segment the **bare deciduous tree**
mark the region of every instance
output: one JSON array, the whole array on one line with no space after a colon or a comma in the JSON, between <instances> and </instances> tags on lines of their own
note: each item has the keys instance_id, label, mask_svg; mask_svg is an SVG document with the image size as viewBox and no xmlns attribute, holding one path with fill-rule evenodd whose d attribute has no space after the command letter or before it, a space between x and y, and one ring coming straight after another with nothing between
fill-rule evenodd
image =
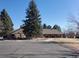
<instances>
[{"instance_id":1,"label":"bare deciduous tree","mask_svg":"<svg viewBox=\"0 0 79 59\"><path fill-rule=\"evenodd\" d=\"M74 26L77 32L79 29L79 23L78 18L73 15L72 15L68 17L68 21L73 24L73 28Z\"/></svg>"}]
</instances>

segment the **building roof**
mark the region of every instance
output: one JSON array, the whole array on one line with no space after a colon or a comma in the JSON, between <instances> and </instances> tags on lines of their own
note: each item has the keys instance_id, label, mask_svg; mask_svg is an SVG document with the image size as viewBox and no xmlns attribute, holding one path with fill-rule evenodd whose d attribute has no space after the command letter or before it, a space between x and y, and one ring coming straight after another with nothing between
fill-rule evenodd
<instances>
[{"instance_id":1,"label":"building roof","mask_svg":"<svg viewBox=\"0 0 79 59\"><path fill-rule=\"evenodd\" d=\"M63 33L55 29L43 29L43 34L63 34Z\"/></svg>"},{"instance_id":2,"label":"building roof","mask_svg":"<svg viewBox=\"0 0 79 59\"><path fill-rule=\"evenodd\" d=\"M42 33L45 34L63 34L63 33L55 29L43 29ZM18 33L22 33L23 35L23 28L22 30L21 28L16 30L12 33L14 34Z\"/></svg>"},{"instance_id":3,"label":"building roof","mask_svg":"<svg viewBox=\"0 0 79 59\"><path fill-rule=\"evenodd\" d=\"M23 29L20 28L12 32L12 34L22 33L23 35Z\"/></svg>"}]
</instances>

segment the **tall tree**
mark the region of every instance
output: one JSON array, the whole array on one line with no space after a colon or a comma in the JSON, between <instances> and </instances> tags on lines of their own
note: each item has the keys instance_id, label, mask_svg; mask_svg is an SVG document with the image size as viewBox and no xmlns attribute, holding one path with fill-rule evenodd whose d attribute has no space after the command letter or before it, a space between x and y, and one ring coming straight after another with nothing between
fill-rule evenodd
<instances>
[{"instance_id":1,"label":"tall tree","mask_svg":"<svg viewBox=\"0 0 79 59\"><path fill-rule=\"evenodd\" d=\"M55 26L54 24L53 29L55 29L61 32L61 30L60 26L56 25Z\"/></svg>"},{"instance_id":2,"label":"tall tree","mask_svg":"<svg viewBox=\"0 0 79 59\"><path fill-rule=\"evenodd\" d=\"M29 38L36 37L40 36L42 32L40 31L42 30L41 27L41 19L39 13L39 12L36 5L34 0L30 0L32 1L29 3L29 6L27 10L26 11L26 19L24 21L24 26L23 27L24 31L23 31L27 38L28 37Z\"/></svg>"},{"instance_id":3,"label":"tall tree","mask_svg":"<svg viewBox=\"0 0 79 59\"><path fill-rule=\"evenodd\" d=\"M47 29L47 25L45 24L43 24L43 29Z\"/></svg>"},{"instance_id":4,"label":"tall tree","mask_svg":"<svg viewBox=\"0 0 79 59\"><path fill-rule=\"evenodd\" d=\"M70 15L68 18L68 20L70 27L67 28L71 28L71 26L74 32L79 32L79 22L77 17L73 15Z\"/></svg>"},{"instance_id":5,"label":"tall tree","mask_svg":"<svg viewBox=\"0 0 79 59\"><path fill-rule=\"evenodd\" d=\"M53 26L49 25L48 24L47 29L51 29L52 27Z\"/></svg>"},{"instance_id":6,"label":"tall tree","mask_svg":"<svg viewBox=\"0 0 79 59\"><path fill-rule=\"evenodd\" d=\"M3 31L5 35L10 34L13 30L13 25L12 21L10 17L5 9L3 9L1 13L1 20L4 26L4 30Z\"/></svg>"}]
</instances>

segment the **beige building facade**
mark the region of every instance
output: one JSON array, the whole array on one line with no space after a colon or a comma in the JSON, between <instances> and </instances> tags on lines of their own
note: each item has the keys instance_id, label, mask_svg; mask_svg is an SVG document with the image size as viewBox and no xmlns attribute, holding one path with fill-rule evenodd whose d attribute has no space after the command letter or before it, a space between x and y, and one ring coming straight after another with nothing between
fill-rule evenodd
<instances>
[{"instance_id":1,"label":"beige building facade","mask_svg":"<svg viewBox=\"0 0 79 59\"><path fill-rule=\"evenodd\" d=\"M15 30L12 34L16 35L15 36L15 38L26 38L26 37L23 33L23 29L19 29Z\"/></svg>"},{"instance_id":2,"label":"beige building facade","mask_svg":"<svg viewBox=\"0 0 79 59\"><path fill-rule=\"evenodd\" d=\"M59 30L51 29L43 29L42 32L44 38L62 38L64 34L63 33L58 31ZM26 37L23 33L23 29L17 29L19 30L15 30L12 34L14 34L16 38L26 38Z\"/></svg>"}]
</instances>

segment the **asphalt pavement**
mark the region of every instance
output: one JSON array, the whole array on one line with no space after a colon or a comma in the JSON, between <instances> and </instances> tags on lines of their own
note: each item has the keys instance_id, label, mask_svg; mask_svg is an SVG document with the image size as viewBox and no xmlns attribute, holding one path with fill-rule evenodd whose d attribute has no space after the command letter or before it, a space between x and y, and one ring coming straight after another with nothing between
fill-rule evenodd
<instances>
[{"instance_id":1,"label":"asphalt pavement","mask_svg":"<svg viewBox=\"0 0 79 59\"><path fill-rule=\"evenodd\" d=\"M52 43L42 42L31 41L27 40L29 41L25 40L7 40L3 41L0 41L0 58L78 58L79 56L79 55L74 52L76 51L73 51L73 50L62 45L58 43L56 43L50 42Z\"/></svg>"}]
</instances>

